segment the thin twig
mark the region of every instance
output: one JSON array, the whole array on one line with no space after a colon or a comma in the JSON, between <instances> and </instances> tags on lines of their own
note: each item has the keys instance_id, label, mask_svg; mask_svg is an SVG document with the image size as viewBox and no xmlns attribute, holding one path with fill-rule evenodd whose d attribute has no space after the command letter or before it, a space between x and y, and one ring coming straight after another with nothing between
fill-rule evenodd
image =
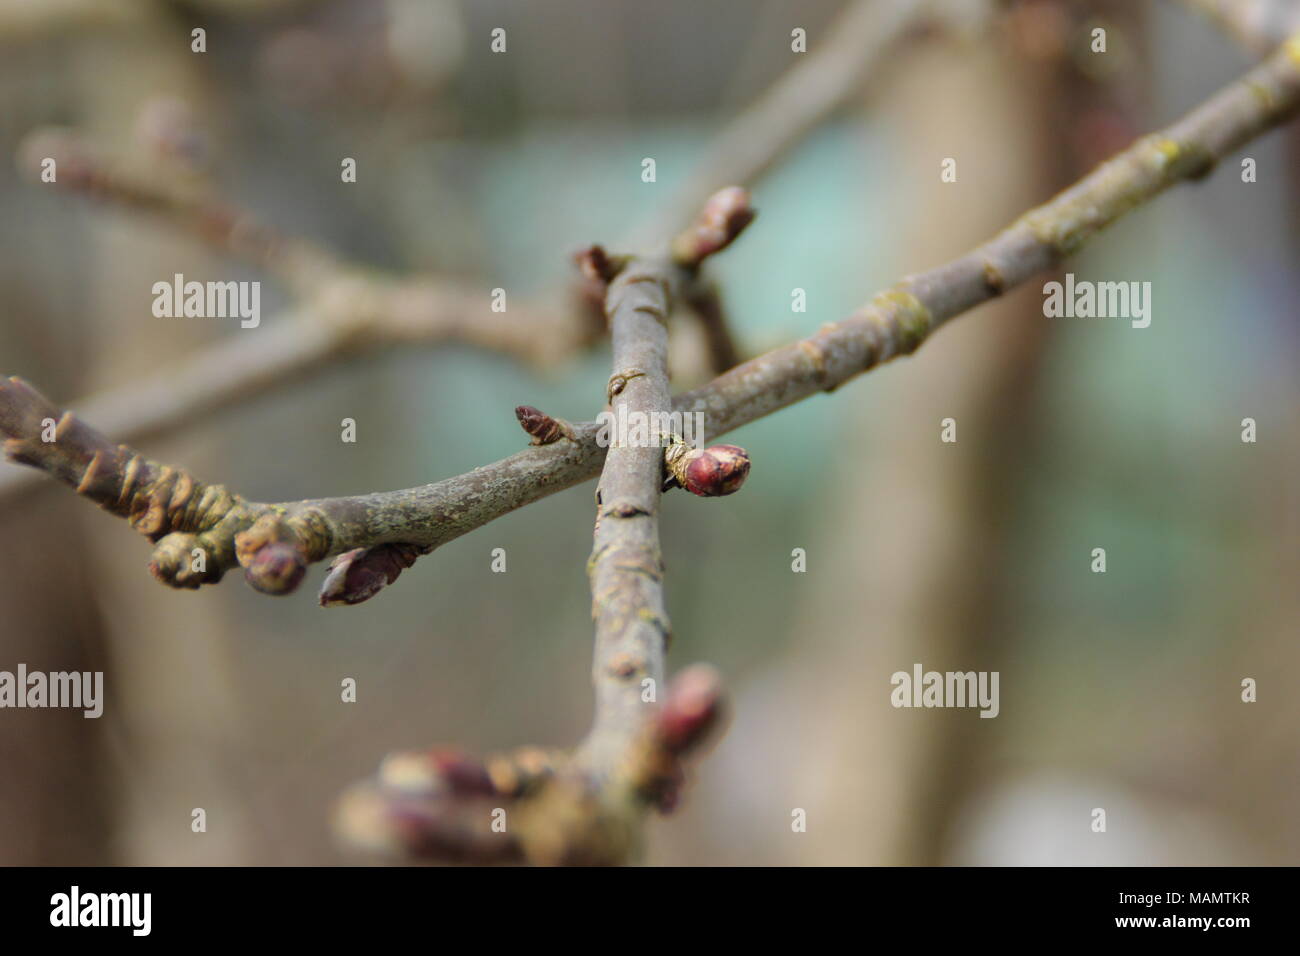
<instances>
[{"instance_id":1,"label":"thin twig","mask_svg":"<svg viewBox=\"0 0 1300 956\"><path fill-rule=\"evenodd\" d=\"M670 631L662 589L663 564L658 531L658 516L664 470L664 446L657 435L644 444L612 443L606 454L596 495L597 513L593 549L588 568L592 591L592 610L596 625L596 651L593 672L597 700L595 725L584 746L584 761L597 773L609 773L627 749L629 738L641 725L645 710L642 694L644 679L662 685L664 655ZM610 284L606 305L613 345L614 377L624 383L612 397L610 408L623 421L638 415L655 422L672 410L667 367L667 320L675 296L687 275L668 258L635 258Z\"/></svg>"},{"instance_id":2,"label":"thin twig","mask_svg":"<svg viewBox=\"0 0 1300 956\"><path fill-rule=\"evenodd\" d=\"M882 4L873 0L855 0L811 42L807 53L791 53L795 64L713 138L688 177L625 244L633 248L643 245L645 237L657 238L679 228L723 182L752 188L765 174L860 91L885 54L930 15L934 0L899 0ZM720 373L740 362L741 354L716 292L705 282L682 297L702 326L713 372Z\"/></svg>"},{"instance_id":3,"label":"thin twig","mask_svg":"<svg viewBox=\"0 0 1300 956\"><path fill-rule=\"evenodd\" d=\"M158 174L156 169L134 168L130 161L107 156L74 129L51 128L34 131L25 138L18 151L20 169L34 179L41 174L41 163L48 158L56 162L57 177L51 185L140 212L156 216L221 251L275 275L299 296L309 297L325 278L344 269L344 263L325 247L301 238L286 236L259 220L253 213L212 195L208 188L188 179Z\"/></svg>"},{"instance_id":4,"label":"thin twig","mask_svg":"<svg viewBox=\"0 0 1300 956\"><path fill-rule=\"evenodd\" d=\"M720 294L715 285L701 275L701 266L706 258L727 245L755 219L756 213L751 204L749 192L743 188L733 186L719 191L709 198L694 221L676 237L670 247L671 260L685 275L678 294L699 321L705 334L706 349L715 374L727 370L740 361L739 352L722 307Z\"/></svg>"},{"instance_id":5,"label":"thin twig","mask_svg":"<svg viewBox=\"0 0 1300 956\"><path fill-rule=\"evenodd\" d=\"M442 279L416 278L388 282L345 274L329 280L313 301L267 318L257 330L240 330L178 362L159 367L154 373L77 401L80 414L123 442L137 443L159 438L210 414L278 390L344 358L378 355L385 349L407 344L464 344L504 354L535 368L552 368L590 344L590 331L577 327L569 314L511 300L508 312L493 312L489 295L484 290ZM39 486L38 476L26 470L6 469L0 473L0 503Z\"/></svg>"},{"instance_id":6,"label":"thin twig","mask_svg":"<svg viewBox=\"0 0 1300 956\"><path fill-rule=\"evenodd\" d=\"M683 301L695 315L699 322L705 338L705 346L713 374L720 374L739 364L743 358L728 323L717 284L710 280L702 279L691 283L682 295Z\"/></svg>"},{"instance_id":7,"label":"thin twig","mask_svg":"<svg viewBox=\"0 0 1300 956\"><path fill-rule=\"evenodd\" d=\"M933 0L853 0L840 16L809 40L809 53L790 53L795 63L762 95L725 126L693 168L689 178L634 236L629 237L628 247L635 248L678 230L722 183L733 183L750 188L792 149L861 90L884 54L929 15Z\"/></svg>"},{"instance_id":8,"label":"thin twig","mask_svg":"<svg viewBox=\"0 0 1300 956\"><path fill-rule=\"evenodd\" d=\"M1300 3L1295 0L1179 0L1182 4L1194 9L1246 48L1258 54L1265 54L1300 28Z\"/></svg>"}]
</instances>

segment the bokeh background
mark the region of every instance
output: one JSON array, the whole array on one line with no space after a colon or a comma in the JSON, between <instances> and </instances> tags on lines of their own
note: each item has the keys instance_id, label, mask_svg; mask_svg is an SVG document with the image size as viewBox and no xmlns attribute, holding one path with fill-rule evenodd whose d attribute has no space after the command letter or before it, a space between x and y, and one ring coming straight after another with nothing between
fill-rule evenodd
<instances>
[{"instance_id":1,"label":"bokeh background","mask_svg":"<svg viewBox=\"0 0 1300 956\"><path fill-rule=\"evenodd\" d=\"M669 495L662 525L675 636L669 670L700 659L718 665L734 695L731 731L696 769L682 810L650 827L650 864L1293 864L1299 862L1300 580L1300 139L1294 126L1249 145L1259 181L1241 183L1236 157L1199 185L1178 188L1113 227L1068 266L1080 279L1151 281L1155 316L1145 331L1120 320L1043 318L1038 283L952 322L912 357L735 432L755 463L744 493L722 502ZM202 133L202 166L221 193L275 226L384 269L448 274L529 301L562 301L576 247L621 238L661 210L719 130L794 64L789 31L803 26L814 52L846 4L825 0L181 2L31 3L0 1L0 155L13 157L34 129L69 125L118 155L140 149L139 117L160 99L186 103ZM148 545L122 523L53 486L0 503L0 668L105 670L108 701L102 720L59 711L0 711L0 863L15 864L338 864L367 861L338 847L328 824L335 797L392 750L452 742L478 752L579 740L591 719L588 554L593 513L590 482L508 516L434 552L369 604L335 611L316 606L319 566L294 597L258 596L233 575L200 593L169 591L147 575ZM892 48L841 110L753 185L759 221L712 266L748 355L812 332L899 278L962 253L1141 133L1171 120L1244 71L1255 56L1176 2L960 2ZM331 368L141 447L256 500L286 500L403 487L454 475L522 447L512 408L525 402L578 421L598 411L609 355L604 343L546 371L462 347L409 348ZM263 330L290 302L274 281L153 219L35 184L7 161L0 177L0 371L24 376L61 404L153 371L224 336L258 335L232 321L153 319L149 286L167 277L262 279ZM1000 671L1001 714L891 708L889 675L919 662L927 669ZM706 377L689 321L677 324L674 382L684 388ZM1089 29L1108 28L1108 54L1088 54ZM339 183L339 157L358 158L359 182ZM942 158L958 159L958 182L939 183ZM188 49L193 26L208 30L206 55ZM1244 677L1259 681L1259 703L1240 702ZM343 417L358 421L357 444L338 440ZM342 678L358 680L358 703L340 702ZM507 29L507 53L489 52L492 28ZM1092 548L1107 549L1108 573L1090 572ZM1258 443L1241 442L1242 418L1258 420ZM938 440L945 417L958 421L957 444ZM791 549L807 549L807 573L791 573ZM506 548L508 573L491 573L492 549ZM641 182L642 157L656 158L658 182ZM808 312L791 312L791 289L807 289ZM207 810L208 832L190 832L193 807ZM1107 809L1107 833L1091 832L1092 808ZM807 833L791 832L791 809L807 810Z\"/></svg>"}]
</instances>

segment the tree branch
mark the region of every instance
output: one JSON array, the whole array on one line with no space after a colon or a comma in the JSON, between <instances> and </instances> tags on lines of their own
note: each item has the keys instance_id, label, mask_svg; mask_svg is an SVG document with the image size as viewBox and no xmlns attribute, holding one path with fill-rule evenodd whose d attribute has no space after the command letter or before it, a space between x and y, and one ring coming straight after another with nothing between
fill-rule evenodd
<instances>
[{"instance_id":1,"label":"tree branch","mask_svg":"<svg viewBox=\"0 0 1300 956\"><path fill-rule=\"evenodd\" d=\"M641 678L661 679L669 627L663 605L657 515L665 458L659 448L598 445L594 422L568 426L568 434L533 419L547 442L456 478L406 491L278 504L259 504L146 459L58 409L19 379L0 382L0 434L9 457L49 473L133 526L156 543L151 570L173 586L196 587L238 564L257 589L278 594L294 589L310 562L353 550L331 577L348 596L374 592L419 554L520 506L602 471L590 572L596 625L596 718L588 738L573 752L527 750L481 762L440 751L392 759L344 802L341 824L353 837L416 854L447 854L466 860L566 863L619 863L635 851L644 810L671 807L681 782L681 759L717 724L723 701L715 674L693 667L678 677L656 711L640 702ZM1176 183L1206 175L1217 161L1300 109L1300 36L1294 37L1260 66L1161 132L1144 137L1047 203L1023 215L998 235L955 261L902 280L850 316L790 345L744 363L669 403L663 319L701 258L735 237L729 216L697 222L666 255L628 259L611 283L606 303L615 345L610 395L626 411L704 411L709 436L722 434L820 391L830 390L891 358L912 353L943 322L1032 277L1078 249L1104 227ZM514 822L499 833L489 823L498 808Z\"/></svg>"},{"instance_id":2,"label":"tree branch","mask_svg":"<svg viewBox=\"0 0 1300 956\"><path fill-rule=\"evenodd\" d=\"M662 587L663 564L657 520L666 466L666 448L679 449L681 437L657 432L671 408L667 363L667 322L674 298L706 257L728 246L754 217L744 190L724 190L711 199L696 222L672 243L672 254L612 259L594 245L580 260L586 271L609 283L605 309L612 335L613 367L606 393L616 420L631 422L641 415L644 438L612 434L596 496L597 513L592 554L588 563L596 636L593 669L596 700L594 727L575 751L537 759L535 747L494 761L496 774L486 764L472 766L472 789L454 786L466 773L448 773L429 757L401 756L398 767L416 766L417 794L393 779L389 757L376 780L365 782L345 796L338 823L354 841L391 852L481 861L521 860L548 865L621 864L637 851L642 815L653 805L666 812L674 806L682 777L681 759L715 725L722 706L720 683L711 669L691 668L675 681L662 708L656 706L670 630ZM571 427L525 405L516 410L524 429L544 446L578 437ZM493 832L491 818L507 809L489 806L492 800L514 803L514 825ZM359 564L387 564L388 552L376 550L357 555ZM743 466L730 476L738 488L749 468L742 451ZM357 581L363 587L378 580L369 573ZM348 575L347 560L332 573ZM538 772L518 772L522 763Z\"/></svg>"},{"instance_id":3,"label":"tree branch","mask_svg":"<svg viewBox=\"0 0 1300 956\"><path fill-rule=\"evenodd\" d=\"M592 554L588 564L596 632L596 650L593 677L597 693L595 725L583 748L585 762L598 774L611 772L643 719L642 680L663 683L663 659L670 631L662 589L663 564L658 533L658 514L664 470L664 444L656 434L642 445L612 443L607 451L596 496L597 513ZM642 414L647 422L657 421L671 410L667 365L667 320L675 296L686 278L684 270L666 258L635 258L611 282L606 300L614 358L610 408L619 420L628 421Z\"/></svg>"},{"instance_id":4,"label":"tree branch","mask_svg":"<svg viewBox=\"0 0 1300 956\"><path fill-rule=\"evenodd\" d=\"M753 359L672 401L674 410L705 412L707 436L711 439L819 392L830 390L890 359L913 352L941 323L1023 282L1082 247L1100 229L1177 183L1200 177L1243 144L1294 115L1300 107L1300 36L1296 36L1255 69L1162 131L1144 137L1039 208L1030 210L996 237L954 261L901 281L852 315L806 338ZM596 475L606 456L596 441L597 423L573 424L574 438L533 447L460 476L406 490L260 507L312 526L320 515L329 534L315 536L312 552L327 544L320 556L387 543L434 548L511 511ZM0 387L0 431L10 454L78 488L97 451L110 444L99 435L79 453L38 452L41 418L63 415L30 390ZM246 510L206 533L243 532L261 515ZM105 453L100 459L127 465L133 459Z\"/></svg>"},{"instance_id":5,"label":"tree branch","mask_svg":"<svg viewBox=\"0 0 1300 956\"><path fill-rule=\"evenodd\" d=\"M141 442L167 433L203 416L266 394L338 361L403 344L460 343L501 353L538 368L554 367L595 341L592 327L571 311L511 301L507 311L494 312L488 290L428 274L397 278L344 261L326 249L305 239L285 236L258 221L251 213L180 182L134 169L128 161L110 161L72 130L44 130L31 134L19 151L19 165L35 176L45 156L57 160L57 186L158 217L220 250L278 276L298 298L298 304L255 331L242 330L176 364L77 402L85 416L125 442ZM7 471L0 475L0 503L37 485L31 472Z\"/></svg>"},{"instance_id":6,"label":"tree branch","mask_svg":"<svg viewBox=\"0 0 1300 956\"><path fill-rule=\"evenodd\" d=\"M345 274L327 280L313 301L268 319L257 330L240 330L186 359L157 369L153 374L83 399L78 405L84 417L125 442L142 442L161 437L199 418L274 391L337 361L375 354L387 348L412 344L459 343L505 354L536 368L554 367L590 344L591 334L566 313L511 301L508 313L492 312L487 291L432 277L391 280ZM6 469L0 476L0 502L38 484L35 473Z\"/></svg>"},{"instance_id":7,"label":"tree branch","mask_svg":"<svg viewBox=\"0 0 1300 956\"><path fill-rule=\"evenodd\" d=\"M456 341L501 351L546 367L592 340L583 322L547 311L512 305L509 318L484 308L485 293L431 277L389 282L396 311L330 312L329 303L350 300L372 275L344 267L344 281L325 279L328 288L345 290L342 295L325 294L288 315L271 319L257 342L240 340L216 345L173 368L77 402L86 417L126 442L140 442L166 434L210 413L246 402L342 359L390 344ZM753 183L858 90L884 50L919 22L930 0L883 5L857 0L827 29L828 36L726 128L650 229L659 236L675 228L696 210L718 182ZM20 164L29 171L53 149L71 161L69 185L130 207L153 211L227 252L266 265L268 250L287 247L300 251L281 260L301 264L281 270L295 288L304 289L305 276L331 276L332 253L302 240L281 238L238 209L210 198L155 188L150 180L132 176L107 162L72 132L47 130L31 135L20 150ZM738 362L739 352L706 283L687 297L703 324L715 370L722 371ZM34 473L11 470L0 475L0 504L39 485Z\"/></svg>"},{"instance_id":8,"label":"tree branch","mask_svg":"<svg viewBox=\"0 0 1300 956\"><path fill-rule=\"evenodd\" d=\"M71 413L59 409L20 379L0 380L0 431L8 458L41 469L114 514L128 519L132 526L157 544L150 567L157 578L174 587L192 588L218 581L233 566L253 567L259 547L275 543L281 561L287 548L302 568L331 554L389 544L406 544L431 548L480 526L479 515L506 513L544 495L550 469L578 471L599 467L605 451L595 443L596 424L576 426L575 439L540 447L495 464L436 484L389 493L268 504L248 501L219 487L197 481L182 470L154 463L125 445L116 445ZM269 593L288 593L301 581L300 571L288 578L271 580L249 577L254 586ZM202 550L201 570L193 568L195 548Z\"/></svg>"},{"instance_id":9,"label":"tree branch","mask_svg":"<svg viewBox=\"0 0 1300 956\"><path fill-rule=\"evenodd\" d=\"M828 391L890 359L913 352L940 324L1025 281L1078 250L1101 229L1175 184L1208 175L1214 164L1250 140L1293 116L1300 107L1300 38L1295 36L1269 59L1164 130L1142 138L1048 202L1024 214L999 235L952 262L904 279L841 322L829 324L812 336L757 357L673 400L674 411L704 411L708 438L714 438L821 391ZM561 457L550 447L530 449L472 472L494 489L493 500L477 499L460 516L473 528L504 514L494 506L508 501L526 504L591 477L600 470L601 457L594 445L595 423L575 424L576 448ZM433 529L421 529L417 542L436 546L449 540ZM515 487L520 473L541 484L528 490Z\"/></svg>"},{"instance_id":10,"label":"tree branch","mask_svg":"<svg viewBox=\"0 0 1300 956\"><path fill-rule=\"evenodd\" d=\"M810 54L794 54L796 63L733 120L710 142L703 157L696 162L689 177L627 243L629 247L641 246L643 237L657 238L679 228L723 182L752 187L776 163L860 91L884 54L932 13L933 0L899 0L889 3L853 0L825 30ZM705 280L685 288L682 298L700 322L713 371L718 374L739 363L741 356L715 288Z\"/></svg>"},{"instance_id":11,"label":"tree branch","mask_svg":"<svg viewBox=\"0 0 1300 956\"><path fill-rule=\"evenodd\" d=\"M577 763L573 752L527 747L479 759L449 748L391 754L381 763L378 774L351 787L340 799L334 825L346 842L390 856L481 864L512 863L606 865L625 861L637 851L640 817L651 808L667 814L675 808L684 776L684 762L715 737L726 715L718 677L710 667L695 664L679 673L668 688L663 703L632 739L615 774L599 783Z\"/></svg>"},{"instance_id":12,"label":"tree branch","mask_svg":"<svg viewBox=\"0 0 1300 956\"><path fill-rule=\"evenodd\" d=\"M713 374L720 374L739 364L742 359L739 347L731 331L722 302L721 295L716 283L709 280L700 279L692 283L683 291L683 300L695 315L704 333L705 345Z\"/></svg>"}]
</instances>

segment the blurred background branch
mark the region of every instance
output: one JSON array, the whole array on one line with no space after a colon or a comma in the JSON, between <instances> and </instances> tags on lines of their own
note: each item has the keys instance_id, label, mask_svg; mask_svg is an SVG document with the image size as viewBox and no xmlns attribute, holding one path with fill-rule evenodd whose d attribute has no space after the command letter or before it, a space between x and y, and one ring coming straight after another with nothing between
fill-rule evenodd
<instances>
[{"instance_id":1,"label":"blurred background branch","mask_svg":"<svg viewBox=\"0 0 1300 956\"><path fill-rule=\"evenodd\" d=\"M1300 4L1293 0L1179 0L1202 14L1242 45L1257 54L1265 54L1300 29Z\"/></svg>"}]
</instances>

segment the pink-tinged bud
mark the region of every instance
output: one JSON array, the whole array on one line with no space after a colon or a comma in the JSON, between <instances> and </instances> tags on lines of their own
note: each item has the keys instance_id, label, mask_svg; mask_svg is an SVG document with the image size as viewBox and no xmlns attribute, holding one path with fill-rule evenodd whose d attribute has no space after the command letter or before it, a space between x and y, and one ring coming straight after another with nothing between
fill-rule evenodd
<instances>
[{"instance_id":1,"label":"pink-tinged bud","mask_svg":"<svg viewBox=\"0 0 1300 956\"><path fill-rule=\"evenodd\" d=\"M476 795L487 796L494 795L498 792L484 763L479 759L456 750L448 749L435 749L430 754L430 760L452 793L460 795Z\"/></svg>"},{"instance_id":2,"label":"pink-tinged bud","mask_svg":"<svg viewBox=\"0 0 1300 956\"><path fill-rule=\"evenodd\" d=\"M718 445L695 450L682 442L669 446L665 454L665 463L669 472L680 486L699 496L712 497L729 495L739 490L747 478L750 468L750 459L745 449L732 445Z\"/></svg>"},{"instance_id":3,"label":"pink-tinged bud","mask_svg":"<svg viewBox=\"0 0 1300 956\"><path fill-rule=\"evenodd\" d=\"M323 607L357 604L367 600L389 583L385 575L370 562L361 559L368 553L366 548L356 548L338 555L331 563L319 594L319 604Z\"/></svg>"},{"instance_id":4,"label":"pink-tinged bud","mask_svg":"<svg viewBox=\"0 0 1300 956\"><path fill-rule=\"evenodd\" d=\"M460 751L447 748L439 748L427 751L393 753L388 755L381 764L378 776L379 784L387 790L412 796L491 796L498 793L482 761Z\"/></svg>"},{"instance_id":5,"label":"pink-tinged bud","mask_svg":"<svg viewBox=\"0 0 1300 956\"><path fill-rule=\"evenodd\" d=\"M673 257L681 264L688 267L698 266L701 261L729 246L755 218L756 212L750 204L750 193L742 187L732 186L718 191L706 203L695 222L673 242Z\"/></svg>"},{"instance_id":6,"label":"pink-tinged bud","mask_svg":"<svg viewBox=\"0 0 1300 956\"><path fill-rule=\"evenodd\" d=\"M384 544L369 549L359 548L340 554L332 562L319 594L319 602L322 607L353 605L366 601L392 582L421 555L429 553L430 547L410 544Z\"/></svg>"},{"instance_id":7,"label":"pink-tinged bud","mask_svg":"<svg viewBox=\"0 0 1300 956\"><path fill-rule=\"evenodd\" d=\"M281 514L269 513L261 516L247 529L237 534L234 541L237 560L244 567L246 581L258 591L273 595L287 594L296 589L304 576L308 562L303 541Z\"/></svg>"},{"instance_id":8,"label":"pink-tinged bud","mask_svg":"<svg viewBox=\"0 0 1300 956\"><path fill-rule=\"evenodd\" d=\"M731 186L718 191L707 201L700 219L701 232L711 232L721 246L728 243L753 221L756 214L750 204L750 194L743 187Z\"/></svg>"},{"instance_id":9,"label":"pink-tinged bud","mask_svg":"<svg viewBox=\"0 0 1300 956\"><path fill-rule=\"evenodd\" d=\"M300 549L293 545L282 542L270 542L256 551L245 568L245 578L250 585L260 592L272 595L282 595L294 591L302 581L306 571L306 563Z\"/></svg>"},{"instance_id":10,"label":"pink-tinged bud","mask_svg":"<svg viewBox=\"0 0 1300 956\"><path fill-rule=\"evenodd\" d=\"M670 684L663 704L653 716L633 764L632 780L640 795L662 813L670 813L676 808L685 778L683 760L693 751L697 750L716 734L725 716L726 706L719 675L711 666L696 664L680 672Z\"/></svg>"},{"instance_id":11,"label":"pink-tinged bud","mask_svg":"<svg viewBox=\"0 0 1300 956\"><path fill-rule=\"evenodd\" d=\"M414 794L388 788L371 780L355 785L345 792L336 809L334 824L340 835L352 846L397 857L483 864L522 862L522 853L513 831L498 833L491 829L493 803L477 797L435 796ZM514 804L507 802L512 814Z\"/></svg>"},{"instance_id":12,"label":"pink-tinged bud","mask_svg":"<svg viewBox=\"0 0 1300 956\"><path fill-rule=\"evenodd\" d=\"M715 669L707 665L699 664L687 668L678 674L670 684L666 700L656 716L656 734L660 746L671 754L680 755L700 744L718 724L724 708L724 701L720 676Z\"/></svg>"}]
</instances>

